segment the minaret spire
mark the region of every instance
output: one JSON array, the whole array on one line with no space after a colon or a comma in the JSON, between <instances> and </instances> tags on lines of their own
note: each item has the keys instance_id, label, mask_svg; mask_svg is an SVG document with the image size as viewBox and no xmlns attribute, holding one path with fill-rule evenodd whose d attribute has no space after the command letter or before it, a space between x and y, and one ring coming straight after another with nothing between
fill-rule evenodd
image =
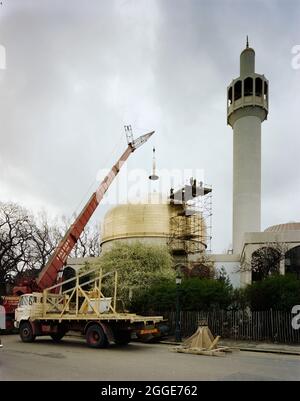
<instances>
[{"instance_id":1,"label":"minaret spire","mask_svg":"<svg viewBox=\"0 0 300 401\"><path fill-rule=\"evenodd\" d=\"M155 151L155 147L153 147L153 152L152 169L152 173L149 177L150 180L158 180L159 178L157 174L156 173L156 164Z\"/></svg>"},{"instance_id":2,"label":"minaret spire","mask_svg":"<svg viewBox=\"0 0 300 401\"><path fill-rule=\"evenodd\" d=\"M246 48L249 48L249 39L247 34L246 41Z\"/></svg>"}]
</instances>

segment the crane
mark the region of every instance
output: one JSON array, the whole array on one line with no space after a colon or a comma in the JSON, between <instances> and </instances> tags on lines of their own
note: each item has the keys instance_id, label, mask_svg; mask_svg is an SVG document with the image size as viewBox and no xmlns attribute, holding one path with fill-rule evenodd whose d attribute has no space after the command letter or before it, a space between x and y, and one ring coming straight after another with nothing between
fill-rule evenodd
<instances>
[{"instance_id":1,"label":"crane","mask_svg":"<svg viewBox=\"0 0 300 401\"><path fill-rule=\"evenodd\" d=\"M54 285L57 280L58 274L66 263L67 259L91 217L113 181L126 161L132 153L146 142L153 135L155 131L150 132L139 137L135 141L133 137L131 126L125 126L125 130L127 138L127 148L117 161L103 180L96 191L91 196L80 213L75 219L73 223L69 228L61 240L46 264L41 271L37 279L20 286L15 287L13 290L13 295L19 295L33 291L39 290L43 290Z\"/></svg>"}]
</instances>

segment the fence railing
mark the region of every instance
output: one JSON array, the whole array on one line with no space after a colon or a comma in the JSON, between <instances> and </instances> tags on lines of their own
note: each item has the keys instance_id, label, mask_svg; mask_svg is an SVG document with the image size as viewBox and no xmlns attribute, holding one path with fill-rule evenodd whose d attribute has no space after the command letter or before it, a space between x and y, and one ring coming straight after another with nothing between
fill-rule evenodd
<instances>
[{"instance_id":1,"label":"fence railing","mask_svg":"<svg viewBox=\"0 0 300 401\"><path fill-rule=\"evenodd\" d=\"M192 335L197 329L199 322L207 323L214 336L219 335L225 339L274 342L283 343L300 343L300 330L295 330L292 326L293 315L289 312L277 311L259 311L255 312L247 311L224 311L219 311L204 312L190 311L183 311L180 316L181 330L182 336L185 337ZM170 332L171 336L175 330L175 312L158 312L169 320Z\"/></svg>"}]
</instances>

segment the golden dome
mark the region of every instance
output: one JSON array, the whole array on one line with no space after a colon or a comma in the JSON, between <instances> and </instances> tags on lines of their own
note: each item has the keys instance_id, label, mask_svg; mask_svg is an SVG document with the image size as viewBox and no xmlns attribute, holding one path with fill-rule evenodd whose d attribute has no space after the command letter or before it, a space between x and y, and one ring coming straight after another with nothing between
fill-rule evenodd
<instances>
[{"instance_id":1,"label":"golden dome","mask_svg":"<svg viewBox=\"0 0 300 401\"><path fill-rule=\"evenodd\" d=\"M167 203L158 203L150 202L148 203L136 203L119 205L114 207L107 212L104 218L101 235L101 244L109 240L133 237L168 237L170 234L170 219L172 212L172 207Z\"/></svg>"},{"instance_id":2,"label":"golden dome","mask_svg":"<svg viewBox=\"0 0 300 401\"><path fill-rule=\"evenodd\" d=\"M104 217L103 223L101 227L101 246L105 244L109 245L110 241L119 240L131 240L133 239L145 241L160 241L165 244L169 244L171 249L188 248L190 252L194 252L199 248L203 249L205 240L206 231L205 222L201 215L196 213L191 216L186 216L182 205L170 205L167 199L158 193L150 193L144 203L131 203L118 205L109 210Z\"/></svg>"}]
</instances>

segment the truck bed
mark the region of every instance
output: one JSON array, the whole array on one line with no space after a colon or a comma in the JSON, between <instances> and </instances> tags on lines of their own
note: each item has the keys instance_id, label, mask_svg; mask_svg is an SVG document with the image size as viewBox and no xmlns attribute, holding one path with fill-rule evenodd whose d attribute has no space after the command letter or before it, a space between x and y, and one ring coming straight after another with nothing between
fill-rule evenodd
<instances>
[{"instance_id":1,"label":"truck bed","mask_svg":"<svg viewBox=\"0 0 300 401\"><path fill-rule=\"evenodd\" d=\"M40 316L36 314L32 320L56 321L56 320L60 323L64 321L81 321L85 320L92 321L92 320L99 321L127 321L131 323L145 323L143 324L152 323L157 323L163 320L163 316L143 316L131 313L105 313L97 315L93 313L81 314L65 313L62 315L58 313L48 313L45 315L40 315Z\"/></svg>"}]
</instances>

